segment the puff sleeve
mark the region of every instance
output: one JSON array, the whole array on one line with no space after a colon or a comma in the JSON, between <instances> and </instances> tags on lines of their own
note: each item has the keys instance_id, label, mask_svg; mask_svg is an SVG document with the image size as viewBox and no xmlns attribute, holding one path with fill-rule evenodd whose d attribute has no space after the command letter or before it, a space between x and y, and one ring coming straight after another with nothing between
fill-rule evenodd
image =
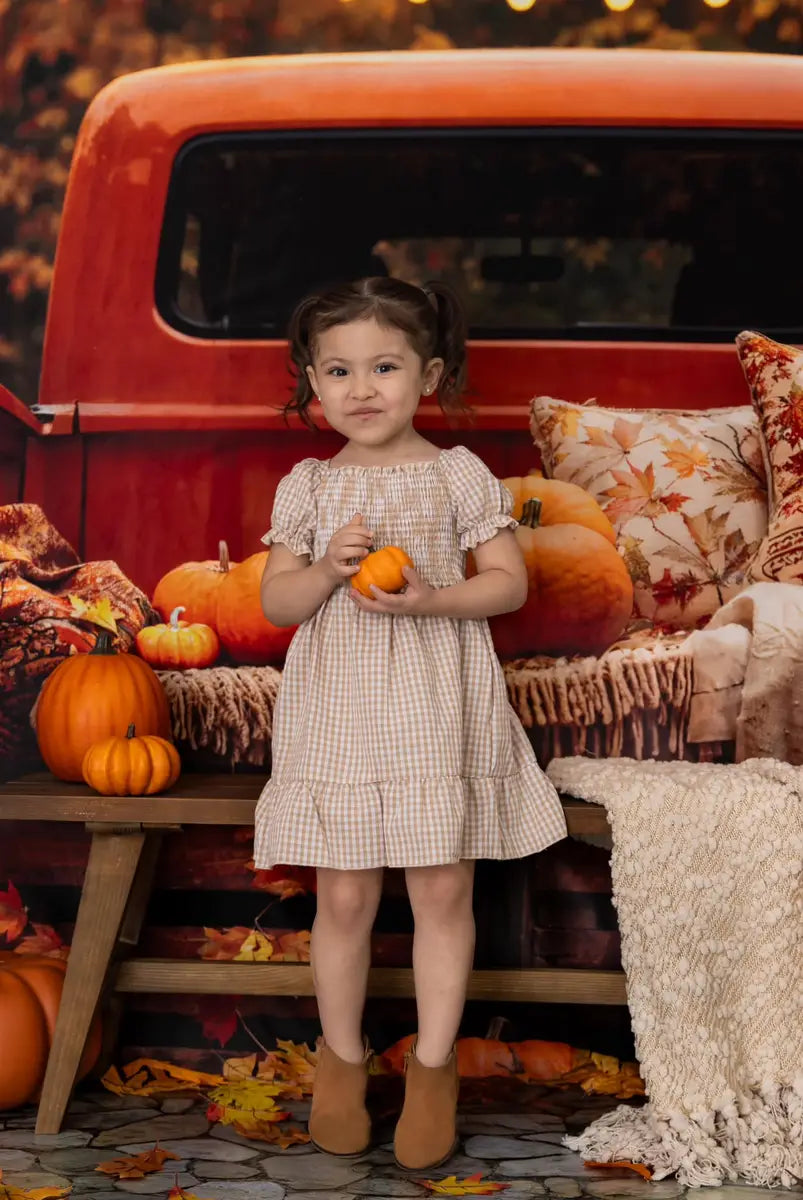
<instances>
[{"instance_id":1,"label":"puff sleeve","mask_svg":"<svg viewBox=\"0 0 803 1200\"><path fill-rule=\"evenodd\" d=\"M281 479L276 490L270 529L260 540L267 546L279 542L286 546L295 554L313 556L317 514L315 493L319 467L318 460L309 458L297 463L288 474Z\"/></svg>"},{"instance_id":2,"label":"puff sleeve","mask_svg":"<svg viewBox=\"0 0 803 1200\"><path fill-rule=\"evenodd\" d=\"M480 458L464 447L459 446L448 452L449 485L456 511L457 528L460 549L464 551L470 550L493 537L503 528L516 529L518 522L511 516L513 498L509 490L497 479Z\"/></svg>"}]
</instances>

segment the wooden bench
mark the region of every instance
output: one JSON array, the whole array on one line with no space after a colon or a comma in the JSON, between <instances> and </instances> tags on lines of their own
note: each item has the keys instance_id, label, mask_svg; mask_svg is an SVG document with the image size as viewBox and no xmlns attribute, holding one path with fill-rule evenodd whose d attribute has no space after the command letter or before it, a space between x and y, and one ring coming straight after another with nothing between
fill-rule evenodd
<instances>
[{"instance_id":1,"label":"wooden bench","mask_svg":"<svg viewBox=\"0 0 803 1200\"><path fill-rule=\"evenodd\" d=\"M0 820L84 823L92 838L55 1031L37 1115L36 1134L55 1133L60 1129L93 1013L106 987L117 992L308 996L314 994L310 966L264 963L221 963L124 957L138 942L163 834L190 825L251 825L263 780L256 776L186 774L169 793L153 797L101 797L82 785L65 784L44 773L0 784ZM534 968L473 971L467 992L470 999L565 1003L626 1004L624 977L621 972ZM575 799L563 800L570 836L611 835L604 809ZM376 968L370 971L368 990L373 997L411 997L414 993L412 969Z\"/></svg>"}]
</instances>

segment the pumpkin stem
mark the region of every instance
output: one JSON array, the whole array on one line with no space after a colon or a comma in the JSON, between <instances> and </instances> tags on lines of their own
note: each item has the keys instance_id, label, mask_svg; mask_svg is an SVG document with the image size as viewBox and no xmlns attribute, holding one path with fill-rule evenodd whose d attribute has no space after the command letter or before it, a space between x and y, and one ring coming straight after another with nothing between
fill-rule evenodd
<instances>
[{"instance_id":1,"label":"pumpkin stem","mask_svg":"<svg viewBox=\"0 0 803 1200\"><path fill-rule=\"evenodd\" d=\"M503 1028L508 1022L508 1018L501 1016L495 1016L490 1021L485 1036L486 1040L500 1040Z\"/></svg>"},{"instance_id":2,"label":"pumpkin stem","mask_svg":"<svg viewBox=\"0 0 803 1200\"><path fill-rule=\"evenodd\" d=\"M114 654L115 652L112 642L112 636L109 631L103 630L98 633L95 645L89 654L106 655Z\"/></svg>"},{"instance_id":3,"label":"pumpkin stem","mask_svg":"<svg viewBox=\"0 0 803 1200\"><path fill-rule=\"evenodd\" d=\"M520 524L534 529L539 527L540 523L542 507L542 502L540 498L534 497L530 497L524 504Z\"/></svg>"},{"instance_id":4,"label":"pumpkin stem","mask_svg":"<svg viewBox=\"0 0 803 1200\"><path fill-rule=\"evenodd\" d=\"M133 723L128 726L126 737L127 739L131 739L135 738L135 726Z\"/></svg>"},{"instance_id":5,"label":"pumpkin stem","mask_svg":"<svg viewBox=\"0 0 803 1200\"><path fill-rule=\"evenodd\" d=\"M177 632L179 628L178 624L179 616L182 613L186 611L185 606L178 606L170 613L169 624L170 628L173 632Z\"/></svg>"},{"instance_id":6,"label":"pumpkin stem","mask_svg":"<svg viewBox=\"0 0 803 1200\"><path fill-rule=\"evenodd\" d=\"M230 568L230 559L228 547L225 540L219 540L219 564L221 572L228 573Z\"/></svg>"}]
</instances>

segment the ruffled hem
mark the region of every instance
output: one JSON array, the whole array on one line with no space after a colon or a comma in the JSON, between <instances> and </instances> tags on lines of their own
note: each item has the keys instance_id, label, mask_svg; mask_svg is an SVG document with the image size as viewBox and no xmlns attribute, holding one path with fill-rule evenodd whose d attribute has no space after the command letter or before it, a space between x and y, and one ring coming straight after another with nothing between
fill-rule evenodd
<instances>
[{"instance_id":1,"label":"ruffled hem","mask_svg":"<svg viewBox=\"0 0 803 1200\"><path fill-rule=\"evenodd\" d=\"M278 542L288 547L292 553L300 556L306 554L311 557L313 553L313 546L307 534L302 531L291 531L271 528L260 540L264 545L269 546Z\"/></svg>"},{"instance_id":2,"label":"ruffled hem","mask_svg":"<svg viewBox=\"0 0 803 1200\"><path fill-rule=\"evenodd\" d=\"M442 865L466 859L517 859L536 853L567 836L564 813L556 792L534 761L515 774L497 777L408 779L346 785L323 781L270 779L262 793L256 811L255 866L266 870L280 863L345 870Z\"/></svg>"},{"instance_id":3,"label":"ruffled hem","mask_svg":"<svg viewBox=\"0 0 803 1200\"><path fill-rule=\"evenodd\" d=\"M500 512L491 515L478 522L467 529L462 531L459 538L460 549L464 551L472 550L478 545L493 538L501 529L506 528L515 529L519 523L516 519Z\"/></svg>"}]
</instances>

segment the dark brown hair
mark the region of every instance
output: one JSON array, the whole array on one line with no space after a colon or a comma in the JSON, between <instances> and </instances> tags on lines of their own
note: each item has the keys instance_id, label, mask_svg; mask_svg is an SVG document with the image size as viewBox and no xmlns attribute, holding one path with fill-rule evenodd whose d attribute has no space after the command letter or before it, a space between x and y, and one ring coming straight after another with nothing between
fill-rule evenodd
<instances>
[{"instance_id":1,"label":"dark brown hair","mask_svg":"<svg viewBox=\"0 0 803 1200\"><path fill-rule=\"evenodd\" d=\"M370 277L311 296L299 303L289 324L290 370L295 382L294 396L283 408L284 414L297 413L309 428L316 429L307 409L315 395L305 369L312 364L316 338L325 331L341 324L373 318L382 326L400 329L424 364L437 356L445 361L437 389L439 405L447 415L468 415L472 409L460 398L466 384L466 321L460 302L454 292L445 285L435 282L419 287L391 277Z\"/></svg>"}]
</instances>

